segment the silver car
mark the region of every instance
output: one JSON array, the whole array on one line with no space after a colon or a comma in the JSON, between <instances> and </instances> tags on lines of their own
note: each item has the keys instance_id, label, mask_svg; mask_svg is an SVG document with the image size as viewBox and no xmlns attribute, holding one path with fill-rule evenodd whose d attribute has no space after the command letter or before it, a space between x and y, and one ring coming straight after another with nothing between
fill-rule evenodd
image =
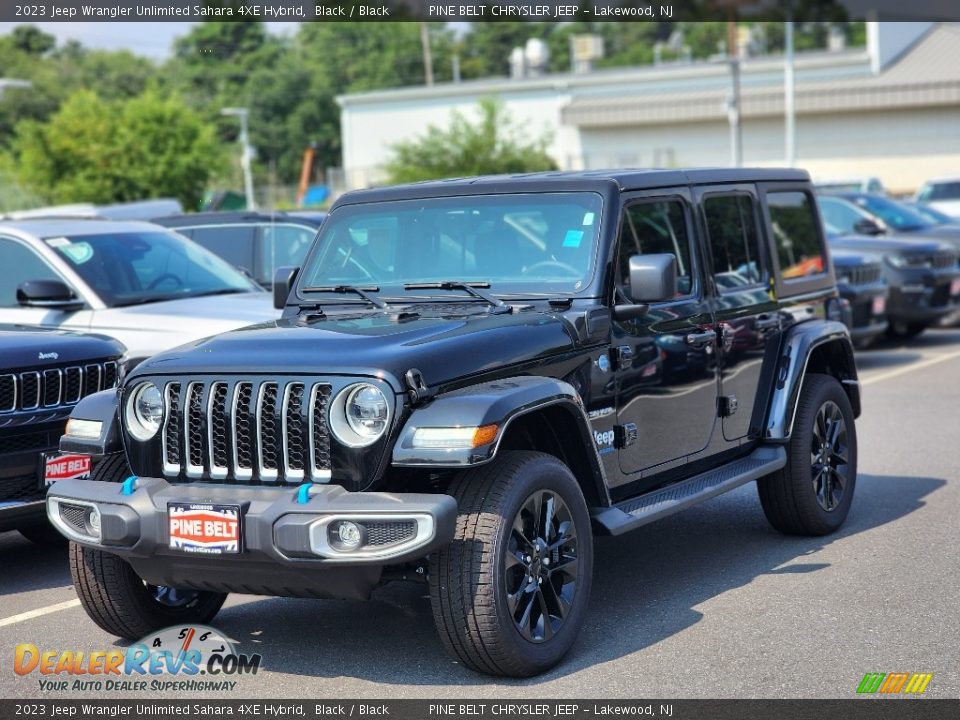
<instances>
[{"instance_id":1,"label":"silver car","mask_svg":"<svg viewBox=\"0 0 960 720\"><path fill-rule=\"evenodd\" d=\"M217 256L180 235L150 223L75 219L39 219L0 222L0 321L97 332L117 339L127 347L129 359L136 361L181 344L243 326L276 319L280 313L272 307L272 296Z\"/></svg>"}]
</instances>

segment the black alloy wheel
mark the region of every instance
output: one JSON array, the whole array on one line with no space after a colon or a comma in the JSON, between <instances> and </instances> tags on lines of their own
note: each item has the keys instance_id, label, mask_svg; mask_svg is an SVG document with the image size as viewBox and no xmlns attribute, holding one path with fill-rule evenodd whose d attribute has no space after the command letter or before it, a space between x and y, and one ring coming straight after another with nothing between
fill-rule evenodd
<instances>
[{"instance_id":1,"label":"black alloy wheel","mask_svg":"<svg viewBox=\"0 0 960 720\"><path fill-rule=\"evenodd\" d=\"M829 400L822 404L817 413L812 435L811 460L812 480L818 503L826 511L831 512L841 504L846 490L849 471L847 427L842 412L836 403Z\"/></svg>"}]
</instances>

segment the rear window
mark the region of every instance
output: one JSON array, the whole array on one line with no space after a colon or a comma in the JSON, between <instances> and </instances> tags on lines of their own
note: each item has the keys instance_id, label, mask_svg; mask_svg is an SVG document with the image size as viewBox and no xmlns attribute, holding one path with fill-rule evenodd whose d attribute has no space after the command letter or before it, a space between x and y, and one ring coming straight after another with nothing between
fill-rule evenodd
<instances>
[{"instance_id":1,"label":"rear window","mask_svg":"<svg viewBox=\"0 0 960 720\"><path fill-rule=\"evenodd\" d=\"M770 215L771 226L782 278L787 279L807 277L824 273L827 266L825 253L812 198L807 193L798 191L770 192L767 196L767 203Z\"/></svg>"}]
</instances>

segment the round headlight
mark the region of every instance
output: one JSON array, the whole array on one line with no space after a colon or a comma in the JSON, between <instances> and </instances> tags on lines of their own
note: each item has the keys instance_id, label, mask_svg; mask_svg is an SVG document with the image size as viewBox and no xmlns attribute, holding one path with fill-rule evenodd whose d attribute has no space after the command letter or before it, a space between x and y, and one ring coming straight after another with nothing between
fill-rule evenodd
<instances>
[{"instance_id":1,"label":"round headlight","mask_svg":"<svg viewBox=\"0 0 960 720\"><path fill-rule=\"evenodd\" d=\"M357 384L342 390L331 406L330 417L331 430L340 442L351 447L361 447L371 444L380 438L388 428L390 412L387 398L379 388L370 384Z\"/></svg>"},{"instance_id":2,"label":"round headlight","mask_svg":"<svg viewBox=\"0 0 960 720\"><path fill-rule=\"evenodd\" d=\"M153 383L147 382L137 386L129 396L126 409L126 428L137 440L144 441L151 439L158 432L164 414L163 399L159 389Z\"/></svg>"}]
</instances>

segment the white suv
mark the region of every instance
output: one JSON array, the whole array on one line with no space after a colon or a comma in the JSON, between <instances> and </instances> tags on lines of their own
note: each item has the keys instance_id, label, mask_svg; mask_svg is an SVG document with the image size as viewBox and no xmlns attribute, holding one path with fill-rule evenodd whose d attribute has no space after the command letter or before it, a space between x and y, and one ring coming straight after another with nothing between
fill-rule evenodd
<instances>
[{"instance_id":1,"label":"white suv","mask_svg":"<svg viewBox=\"0 0 960 720\"><path fill-rule=\"evenodd\" d=\"M119 339L128 349L128 359L137 361L183 343L252 324L276 319L280 313L272 307L272 296L217 256L176 233L149 223L74 219L0 221L0 322L93 331Z\"/></svg>"},{"instance_id":2,"label":"white suv","mask_svg":"<svg viewBox=\"0 0 960 720\"><path fill-rule=\"evenodd\" d=\"M916 201L930 206L939 211L951 217L960 219L960 176L954 176L927 181L914 197Z\"/></svg>"}]
</instances>

